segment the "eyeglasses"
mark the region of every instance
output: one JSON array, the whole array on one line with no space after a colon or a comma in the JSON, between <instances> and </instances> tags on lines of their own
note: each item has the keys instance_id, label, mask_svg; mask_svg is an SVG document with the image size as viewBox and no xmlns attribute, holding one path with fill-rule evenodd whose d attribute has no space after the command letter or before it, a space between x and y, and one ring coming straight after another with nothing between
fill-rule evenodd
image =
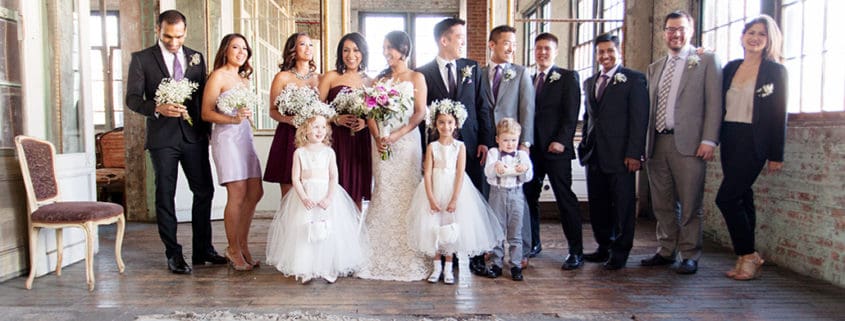
<instances>
[{"instance_id":1,"label":"eyeglasses","mask_svg":"<svg viewBox=\"0 0 845 321\"><path fill-rule=\"evenodd\" d=\"M674 34L677 32L685 33L685 27L667 27L663 29L668 34Z\"/></svg>"}]
</instances>

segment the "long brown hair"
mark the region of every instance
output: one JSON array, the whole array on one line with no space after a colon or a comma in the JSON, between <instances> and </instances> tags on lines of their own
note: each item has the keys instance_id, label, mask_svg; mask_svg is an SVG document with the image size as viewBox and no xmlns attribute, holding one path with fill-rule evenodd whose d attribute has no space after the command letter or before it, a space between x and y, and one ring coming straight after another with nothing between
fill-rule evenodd
<instances>
[{"instance_id":1,"label":"long brown hair","mask_svg":"<svg viewBox=\"0 0 845 321\"><path fill-rule=\"evenodd\" d=\"M307 33L303 32L299 32L291 35L287 38L284 48L282 52L283 58L283 62L279 66L280 70L283 71L294 69L296 65L296 49L298 38L301 36L311 37ZM314 72L317 67L312 55L312 58L309 62L309 71Z\"/></svg>"},{"instance_id":2,"label":"long brown hair","mask_svg":"<svg viewBox=\"0 0 845 321\"><path fill-rule=\"evenodd\" d=\"M746 23L742 31L743 34L755 24L761 24L765 30L767 39L767 43L762 53L762 57L779 63L783 62L782 50L783 46L783 38L782 33L774 19L768 15L762 14Z\"/></svg>"},{"instance_id":3,"label":"long brown hair","mask_svg":"<svg viewBox=\"0 0 845 321\"><path fill-rule=\"evenodd\" d=\"M213 69L217 69L227 64L227 60L226 53L232 40L236 38L241 38L245 43L248 55L246 61L238 68L238 73L241 77L249 79L249 78L253 72L253 69L250 64L249 61L252 55L252 49L244 35L237 33L233 33L227 35L222 39L214 60Z\"/></svg>"}]
</instances>

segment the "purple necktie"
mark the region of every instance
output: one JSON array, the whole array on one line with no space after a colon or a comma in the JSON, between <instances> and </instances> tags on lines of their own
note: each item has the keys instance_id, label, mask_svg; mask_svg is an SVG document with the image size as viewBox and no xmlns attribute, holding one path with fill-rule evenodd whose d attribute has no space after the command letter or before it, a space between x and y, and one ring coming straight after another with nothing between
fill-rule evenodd
<instances>
[{"instance_id":1,"label":"purple necktie","mask_svg":"<svg viewBox=\"0 0 845 321\"><path fill-rule=\"evenodd\" d=\"M447 79L449 88L448 88L450 96L454 99L456 96L457 86L454 75L453 76L452 69L453 63L450 62L446 64L447 74Z\"/></svg>"},{"instance_id":2,"label":"purple necktie","mask_svg":"<svg viewBox=\"0 0 845 321\"><path fill-rule=\"evenodd\" d=\"M602 75L601 78L601 82L598 88L596 95L596 99L597 101L601 101L602 97L607 86L608 80L609 77L606 75Z\"/></svg>"},{"instance_id":3,"label":"purple necktie","mask_svg":"<svg viewBox=\"0 0 845 321\"><path fill-rule=\"evenodd\" d=\"M535 95L539 95L541 92L543 88L545 80L545 75L542 71L538 76L536 80L535 89Z\"/></svg>"},{"instance_id":4,"label":"purple necktie","mask_svg":"<svg viewBox=\"0 0 845 321\"><path fill-rule=\"evenodd\" d=\"M173 79L177 81L183 79L184 77L184 72L182 68L181 64L178 58L178 54L174 54L173 67Z\"/></svg>"},{"instance_id":5,"label":"purple necktie","mask_svg":"<svg viewBox=\"0 0 845 321\"><path fill-rule=\"evenodd\" d=\"M494 74L492 86L492 90L494 98L494 100L497 100L498 96L499 89L501 82L502 75L501 70L501 65L497 65L495 68L495 72Z\"/></svg>"}]
</instances>

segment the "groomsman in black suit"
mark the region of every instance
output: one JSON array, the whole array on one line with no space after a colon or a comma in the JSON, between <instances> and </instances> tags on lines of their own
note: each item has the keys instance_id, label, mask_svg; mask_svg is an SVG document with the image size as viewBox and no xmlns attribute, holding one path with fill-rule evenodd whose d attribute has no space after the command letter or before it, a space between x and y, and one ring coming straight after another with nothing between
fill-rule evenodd
<instances>
[{"instance_id":1,"label":"groomsman in black suit","mask_svg":"<svg viewBox=\"0 0 845 321\"><path fill-rule=\"evenodd\" d=\"M618 61L619 53L619 39L615 36L606 34L595 38L596 57L601 71L585 81L585 109L582 140L579 146L579 155L582 164L586 166L590 217L594 235L599 246L596 252L584 255L584 259L591 262L604 262L604 269L617 270L625 267L634 239L635 215L635 172L640 169L645 147L646 130L648 126L649 102L645 74L621 66Z\"/></svg>"},{"instance_id":2,"label":"groomsman in black suit","mask_svg":"<svg viewBox=\"0 0 845 321\"><path fill-rule=\"evenodd\" d=\"M200 113L202 94L207 74L205 62L201 53L183 46L186 35L186 17L177 10L168 10L159 15L156 29L158 40L156 45L132 54L127 80L126 105L133 111L146 116L146 147L149 151L155 173L155 191L156 212L159 234L164 244L169 271L178 274L190 274L192 269L185 260L176 236L177 226L174 202L179 164L181 164L194 196L192 207L193 251L193 264L225 264L227 259L217 254L211 243L212 229L210 219L213 194L214 190L209 159L209 142L210 124L202 120ZM156 90L164 78L185 79L198 83L199 87L183 105L165 104L157 105L154 100ZM193 125L189 124L186 119L192 119Z\"/></svg>"},{"instance_id":3,"label":"groomsman in black suit","mask_svg":"<svg viewBox=\"0 0 845 321\"><path fill-rule=\"evenodd\" d=\"M553 65L558 53L558 38L551 33L543 33L535 37L535 50L536 70L533 77L535 88L535 103L534 140L535 144L530 148L534 167L534 179L523 187L529 207L532 245L530 256L536 256L542 249L539 234L539 200L545 176L548 175L555 197L560 219L569 247L569 254L561 268L568 270L577 269L583 265L582 227L577 198L571 188L572 181L571 162L575 157L573 141L578 119L580 106L580 89L578 73Z\"/></svg>"},{"instance_id":4,"label":"groomsman in black suit","mask_svg":"<svg viewBox=\"0 0 845 321\"><path fill-rule=\"evenodd\" d=\"M488 148L494 141L492 110L490 104L484 99L486 87L481 80L481 71L476 61L461 58L466 38L465 21L457 18L447 18L435 25L434 36L438 46L438 54L435 60L417 69L425 77L427 88L427 106L436 100L449 99L461 102L466 108L468 116L459 132L459 139L463 141L467 150L465 171L476 188L486 196L488 187L483 171L483 166ZM470 259L470 267L473 272L480 275L487 275L483 255ZM420 127L423 145L423 155L428 142L433 140L432 131L427 133L424 122Z\"/></svg>"}]
</instances>

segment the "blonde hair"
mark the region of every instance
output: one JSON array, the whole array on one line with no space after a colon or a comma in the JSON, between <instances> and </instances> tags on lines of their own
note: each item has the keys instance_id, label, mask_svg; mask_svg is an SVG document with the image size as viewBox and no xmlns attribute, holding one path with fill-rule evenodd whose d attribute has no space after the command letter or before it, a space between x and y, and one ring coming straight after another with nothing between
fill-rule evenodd
<instances>
[{"instance_id":1,"label":"blonde hair","mask_svg":"<svg viewBox=\"0 0 845 321\"><path fill-rule=\"evenodd\" d=\"M519 136L521 133L521 125L517 121L512 118L507 117L498 122L496 127L497 131L497 135L506 134L513 134Z\"/></svg>"},{"instance_id":2,"label":"blonde hair","mask_svg":"<svg viewBox=\"0 0 845 321\"><path fill-rule=\"evenodd\" d=\"M331 126L329 126L327 118L321 115L314 115L306 120L306 121L297 128L295 135L295 143L296 147L300 147L305 146L308 142L307 136L310 132L311 126L317 119L319 117L323 118L326 122L326 135L323 140L322 143L328 146L331 146L331 135L332 133Z\"/></svg>"}]
</instances>

